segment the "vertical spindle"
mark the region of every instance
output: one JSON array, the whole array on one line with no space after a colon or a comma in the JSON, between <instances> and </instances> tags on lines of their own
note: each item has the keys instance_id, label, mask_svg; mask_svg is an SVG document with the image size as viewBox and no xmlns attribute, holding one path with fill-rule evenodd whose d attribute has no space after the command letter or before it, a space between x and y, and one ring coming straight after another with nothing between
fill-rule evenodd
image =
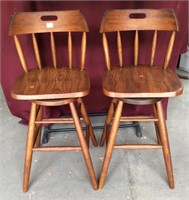
<instances>
[{"instance_id":1,"label":"vertical spindle","mask_svg":"<svg viewBox=\"0 0 189 200\"><path fill-rule=\"evenodd\" d=\"M118 51L119 65L120 66L122 67L123 65L123 61L122 48L122 44L120 31L117 31L117 45Z\"/></svg>"},{"instance_id":2,"label":"vertical spindle","mask_svg":"<svg viewBox=\"0 0 189 200\"><path fill-rule=\"evenodd\" d=\"M165 70L168 66L170 59L173 47L175 38L175 33L177 32L173 31L170 38L168 46L166 53L166 54L163 67L164 67Z\"/></svg>"},{"instance_id":3,"label":"vertical spindle","mask_svg":"<svg viewBox=\"0 0 189 200\"><path fill-rule=\"evenodd\" d=\"M38 44L36 38L35 33L32 33L32 38L34 50L37 63L39 69L41 69L42 68L41 63L41 61L39 51Z\"/></svg>"},{"instance_id":4,"label":"vertical spindle","mask_svg":"<svg viewBox=\"0 0 189 200\"><path fill-rule=\"evenodd\" d=\"M155 30L152 43L151 56L150 66L153 66L154 62L155 53L156 49L157 41L157 30Z\"/></svg>"},{"instance_id":5,"label":"vertical spindle","mask_svg":"<svg viewBox=\"0 0 189 200\"><path fill-rule=\"evenodd\" d=\"M71 32L68 32L68 58L69 68L72 68L72 37Z\"/></svg>"},{"instance_id":6,"label":"vertical spindle","mask_svg":"<svg viewBox=\"0 0 189 200\"><path fill-rule=\"evenodd\" d=\"M107 38L105 33L103 33L103 38L102 36L103 42L104 51L105 55L106 65L108 70L111 70L111 66L110 62L109 51Z\"/></svg>"},{"instance_id":7,"label":"vertical spindle","mask_svg":"<svg viewBox=\"0 0 189 200\"><path fill-rule=\"evenodd\" d=\"M16 47L19 57L20 60L23 68L26 73L28 72L28 69L26 61L24 56L20 42L17 36L15 34L14 36L14 40Z\"/></svg>"},{"instance_id":8,"label":"vertical spindle","mask_svg":"<svg viewBox=\"0 0 189 200\"><path fill-rule=\"evenodd\" d=\"M55 45L54 36L52 32L50 32L50 37L51 45L51 49L53 64L54 68L57 68L56 55L56 50Z\"/></svg>"},{"instance_id":9,"label":"vertical spindle","mask_svg":"<svg viewBox=\"0 0 189 200\"><path fill-rule=\"evenodd\" d=\"M85 66L85 62L86 50L86 32L83 32L82 38L81 51L81 70L84 70Z\"/></svg>"},{"instance_id":10,"label":"vertical spindle","mask_svg":"<svg viewBox=\"0 0 189 200\"><path fill-rule=\"evenodd\" d=\"M136 66L138 63L138 56L139 44L139 40L138 31L137 29L135 33L134 46L134 65Z\"/></svg>"}]
</instances>

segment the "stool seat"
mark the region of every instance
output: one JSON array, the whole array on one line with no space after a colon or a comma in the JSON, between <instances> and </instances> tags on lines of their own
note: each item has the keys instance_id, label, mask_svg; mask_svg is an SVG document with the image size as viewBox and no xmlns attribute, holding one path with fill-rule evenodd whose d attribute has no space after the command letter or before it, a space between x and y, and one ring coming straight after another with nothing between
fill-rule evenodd
<instances>
[{"instance_id":1,"label":"stool seat","mask_svg":"<svg viewBox=\"0 0 189 200\"><path fill-rule=\"evenodd\" d=\"M89 94L90 90L90 80L88 74L85 70L81 70L78 68L58 67L56 69L52 67L44 67L41 69L37 69L37 68L29 70L27 73L23 73L18 77L13 86L11 93L13 98L21 100L26 100L53 99L74 98L83 97Z\"/></svg>"},{"instance_id":2,"label":"stool seat","mask_svg":"<svg viewBox=\"0 0 189 200\"><path fill-rule=\"evenodd\" d=\"M103 77L103 82L102 82L104 94L110 97L117 98L155 98L170 97L177 96L181 94L183 90L182 83L174 72L170 69L163 69L159 66L139 65L136 66L132 65L127 65L129 66L115 67L110 70L106 70Z\"/></svg>"}]
</instances>

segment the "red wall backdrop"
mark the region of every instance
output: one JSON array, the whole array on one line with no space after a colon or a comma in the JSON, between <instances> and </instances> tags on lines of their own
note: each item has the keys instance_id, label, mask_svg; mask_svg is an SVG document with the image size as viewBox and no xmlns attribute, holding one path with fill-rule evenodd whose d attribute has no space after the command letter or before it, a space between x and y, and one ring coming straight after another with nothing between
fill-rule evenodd
<instances>
[{"instance_id":1,"label":"red wall backdrop","mask_svg":"<svg viewBox=\"0 0 189 200\"><path fill-rule=\"evenodd\" d=\"M101 83L103 72L105 69L105 64L104 55L102 47L101 36L99 32L100 25L103 14L107 9L125 9L152 8L156 9L169 8L174 9L180 25L180 30L177 34L174 48L169 67L174 70L178 64L179 55L185 51L188 43L188 1L74 1L76 2L70 1L2 1L1 4L1 82L4 94L9 108L12 114L21 118L26 123L29 117L30 103L26 101L17 101L12 99L10 94L11 88L16 78L22 71L20 63L14 44L12 37L8 36L8 32L10 20L10 17L14 12L27 11L72 10L77 9L81 10L87 21L90 31L88 34L87 47L86 69L89 73L91 80L91 91L90 95L84 98L87 109L89 113L106 112L110 103L110 98L103 96ZM144 114L151 112L148 106L130 106L130 105L125 108L124 113L129 114L137 113ZM45 111L45 116L54 116L61 115L65 112L64 108L51 108ZM160 50L157 54L155 62L158 64L162 63L161 53L164 51L163 48L164 43L162 41L162 46L160 46ZM143 62L146 55L145 51L145 47L143 47L143 52L140 56L139 60ZM167 110L167 101L164 101L164 109ZM35 63L32 57L28 59L30 63ZM160 36L162 40L164 36Z\"/></svg>"}]
</instances>

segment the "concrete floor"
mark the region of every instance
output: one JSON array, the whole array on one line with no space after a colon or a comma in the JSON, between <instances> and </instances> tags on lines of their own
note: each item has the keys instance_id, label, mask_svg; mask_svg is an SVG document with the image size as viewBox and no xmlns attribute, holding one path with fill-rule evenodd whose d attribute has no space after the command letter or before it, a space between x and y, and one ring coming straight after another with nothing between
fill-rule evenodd
<instances>
[{"instance_id":1,"label":"concrete floor","mask_svg":"<svg viewBox=\"0 0 189 200\"><path fill-rule=\"evenodd\" d=\"M11 115L7 107L2 91L0 93L0 147L1 145L0 156L1 165L0 172L0 181L1 185L0 192L0 200L25 200L29 199L40 200L94 200L181 200L185 200L189 199L189 124L189 80L182 80L185 87L183 95L176 98L172 98L169 102L167 123L168 127L175 181L175 189L171 190L168 186L163 158L161 150L136 151L116 150L114 151L104 188L102 190L94 191L90 182L81 152L49 153L34 153L32 169L30 181L30 187L27 193L22 193L22 185L23 167L25 143L27 127L17 123L20 119ZM127 134L120 134L126 131L120 128L117 142L123 142L126 138L127 142L151 143L155 142L155 135L153 125L149 123L140 123L143 133L143 138L137 138L132 128L127 129ZM99 178L105 148L94 148L91 144L90 150L96 174ZM74 132L73 133L51 134L50 144L63 142L71 141L77 144ZM92 119L94 124L103 123L104 117ZM99 142L102 130L98 130L94 132Z\"/></svg>"}]
</instances>

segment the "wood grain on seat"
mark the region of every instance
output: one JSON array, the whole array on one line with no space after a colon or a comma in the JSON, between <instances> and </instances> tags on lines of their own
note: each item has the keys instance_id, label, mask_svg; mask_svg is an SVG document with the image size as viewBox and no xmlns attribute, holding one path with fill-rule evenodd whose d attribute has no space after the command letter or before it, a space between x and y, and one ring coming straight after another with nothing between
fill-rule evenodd
<instances>
[{"instance_id":1,"label":"wood grain on seat","mask_svg":"<svg viewBox=\"0 0 189 200\"><path fill-rule=\"evenodd\" d=\"M181 94L183 89L181 81L178 78L173 71L169 69L164 70L163 71L161 67L157 66L150 67L146 65L140 65L136 66L126 66L113 68L112 70L107 70L104 75L103 80L103 90L105 95L116 98L153 98L170 97L177 96Z\"/></svg>"},{"instance_id":2,"label":"wood grain on seat","mask_svg":"<svg viewBox=\"0 0 189 200\"><path fill-rule=\"evenodd\" d=\"M60 67L56 69L52 67L46 67L40 70L38 69L33 69L26 73L22 73L17 79L13 86L11 94L13 98L21 100L28 100L51 99L74 98L82 97L88 95L90 90L90 82L89 77L86 71L82 71L79 69L74 68L70 69L66 67Z\"/></svg>"}]
</instances>

